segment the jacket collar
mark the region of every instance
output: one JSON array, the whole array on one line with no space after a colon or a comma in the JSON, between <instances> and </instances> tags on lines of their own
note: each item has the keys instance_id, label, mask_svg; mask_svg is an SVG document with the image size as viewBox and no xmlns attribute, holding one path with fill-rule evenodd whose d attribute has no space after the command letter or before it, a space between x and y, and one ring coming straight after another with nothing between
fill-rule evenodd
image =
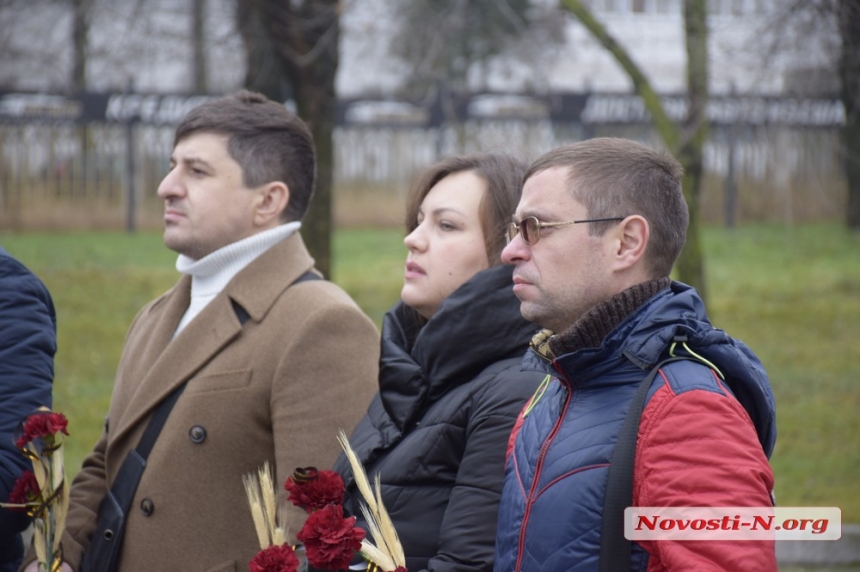
<instances>
[{"instance_id":1,"label":"jacket collar","mask_svg":"<svg viewBox=\"0 0 860 572\"><path fill-rule=\"evenodd\" d=\"M500 265L478 273L443 301L432 318L423 325L415 312L400 302L387 313L383 321L380 367L380 393L385 410L401 431L410 426L427 406L455 387L474 379L485 367L503 359L521 356L526 349L528 340L536 327L521 317L519 303L512 290L512 267Z\"/></svg>"},{"instance_id":2,"label":"jacket collar","mask_svg":"<svg viewBox=\"0 0 860 572\"><path fill-rule=\"evenodd\" d=\"M576 337L563 337L553 346L552 332L544 331L533 340L531 349L524 358L523 369L535 369L563 376L573 386L589 383L593 378L608 381L610 375L620 383L629 383L629 376L616 376L619 368L632 366L640 371L648 370L667 357L674 342L684 340L690 350L716 367L724 374L726 384L748 413L755 426L765 453L769 456L773 449L776 436L775 421L775 402L767 375L760 361L747 346L711 324L703 303L694 288L679 282L671 282L668 288L661 290L623 319L606 335L599 347L592 348L563 343ZM685 355L686 350L679 350L678 355ZM554 353L554 348L566 353Z\"/></svg>"},{"instance_id":3,"label":"jacket collar","mask_svg":"<svg viewBox=\"0 0 860 572\"><path fill-rule=\"evenodd\" d=\"M594 307L565 331L548 339L549 344L553 354L560 355L573 352L580 349L599 348L609 333L613 330L623 321L661 291L668 288L671 280L667 277L640 283L617 294L606 301Z\"/></svg>"},{"instance_id":4,"label":"jacket collar","mask_svg":"<svg viewBox=\"0 0 860 572\"><path fill-rule=\"evenodd\" d=\"M599 349L613 330L663 290L669 288L670 278L661 278L638 284L621 292L590 310L566 330L557 334L545 328L533 336L530 343L530 353L525 357L530 369L546 370L553 373L549 364L555 361L557 356L565 356L584 350L592 350ZM540 357L537 362L532 356Z\"/></svg>"}]
</instances>

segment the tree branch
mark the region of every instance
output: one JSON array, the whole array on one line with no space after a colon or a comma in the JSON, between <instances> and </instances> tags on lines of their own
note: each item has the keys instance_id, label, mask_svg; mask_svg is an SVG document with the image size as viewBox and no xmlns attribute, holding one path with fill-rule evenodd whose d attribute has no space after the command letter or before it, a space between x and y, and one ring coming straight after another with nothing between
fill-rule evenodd
<instances>
[{"instance_id":1,"label":"tree branch","mask_svg":"<svg viewBox=\"0 0 860 572\"><path fill-rule=\"evenodd\" d=\"M590 11L582 4L581 0L561 0L561 6L571 12L617 61L632 80L636 92L642 99L647 110L650 114L655 127L669 150L673 153L677 151L681 143L679 130L669 117L666 112L659 97L644 74L623 48L600 22L594 18Z\"/></svg>"}]
</instances>

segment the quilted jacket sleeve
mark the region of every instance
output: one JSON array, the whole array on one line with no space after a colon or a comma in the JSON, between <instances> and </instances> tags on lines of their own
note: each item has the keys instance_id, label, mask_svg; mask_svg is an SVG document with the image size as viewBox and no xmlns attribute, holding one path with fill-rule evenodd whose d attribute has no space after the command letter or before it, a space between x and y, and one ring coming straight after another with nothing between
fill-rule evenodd
<instances>
[{"instance_id":1,"label":"quilted jacket sleeve","mask_svg":"<svg viewBox=\"0 0 860 572\"><path fill-rule=\"evenodd\" d=\"M634 473L634 505L656 507L682 506L701 507L769 507L772 503L770 495L774 484L774 477L748 414L736 400L724 390L693 389L676 396L667 382L654 395L644 410L640 427ZM642 541L642 545L650 555L648 571L677 570L777 570L773 541L764 541Z\"/></svg>"},{"instance_id":2,"label":"quilted jacket sleeve","mask_svg":"<svg viewBox=\"0 0 860 572\"><path fill-rule=\"evenodd\" d=\"M31 463L15 448L13 434L19 422L39 407L52 405L53 360L56 350L56 321L54 307L49 293L40 280L19 262L0 249L0 501L6 501L17 479L23 471L31 468ZM22 513L0 510L0 564L5 558L4 552L14 546L13 537L27 526L29 519Z\"/></svg>"}]
</instances>

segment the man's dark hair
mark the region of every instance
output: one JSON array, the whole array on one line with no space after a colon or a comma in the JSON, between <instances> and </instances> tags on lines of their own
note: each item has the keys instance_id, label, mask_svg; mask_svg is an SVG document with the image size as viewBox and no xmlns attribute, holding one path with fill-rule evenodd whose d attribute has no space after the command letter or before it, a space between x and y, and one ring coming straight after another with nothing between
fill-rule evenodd
<instances>
[{"instance_id":1,"label":"man's dark hair","mask_svg":"<svg viewBox=\"0 0 860 572\"><path fill-rule=\"evenodd\" d=\"M305 213L313 195L316 171L316 162L312 136L306 124L283 105L270 100L261 94L244 90L206 102L191 110L177 127L174 139L174 147L183 139L200 131L226 135L228 139L227 149L230 155L241 167L244 185L251 188L275 181L282 181L289 189L289 204L281 216L283 222L300 220Z\"/></svg>"},{"instance_id":2,"label":"man's dark hair","mask_svg":"<svg viewBox=\"0 0 860 572\"><path fill-rule=\"evenodd\" d=\"M653 278L668 276L685 243L689 217L688 207L682 192L681 182L683 170L679 162L666 152L656 150L631 140L619 138L595 138L560 147L541 156L530 166L524 180L538 173L554 167L568 168L571 196L586 207L588 218L626 217L637 213L648 221L651 232L645 255L646 264ZM589 234L602 235L613 223L590 223Z\"/></svg>"}]
</instances>

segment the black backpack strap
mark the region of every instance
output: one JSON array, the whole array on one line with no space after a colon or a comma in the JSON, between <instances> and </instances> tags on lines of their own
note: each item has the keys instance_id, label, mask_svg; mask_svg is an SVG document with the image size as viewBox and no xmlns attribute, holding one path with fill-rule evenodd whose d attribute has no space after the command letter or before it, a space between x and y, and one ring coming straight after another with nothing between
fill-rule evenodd
<instances>
[{"instance_id":1,"label":"black backpack strap","mask_svg":"<svg viewBox=\"0 0 860 572\"><path fill-rule=\"evenodd\" d=\"M166 398L159 406L153 415L142 436L136 448L137 454L145 461L150 453L154 444L164 425L170 412L184 390L186 384L183 383Z\"/></svg>"},{"instance_id":2,"label":"black backpack strap","mask_svg":"<svg viewBox=\"0 0 860 572\"><path fill-rule=\"evenodd\" d=\"M323 280L323 278L314 272L310 270L308 270L293 282L291 286L299 283L311 280Z\"/></svg>"},{"instance_id":3,"label":"black backpack strap","mask_svg":"<svg viewBox=\"0 0 860 572\"><path fill-rule=\"evenodd\" d=\"M250 318L250 316L246 310L237 302L231 298L230 301L234 311L241 325L244 325ZM320 276L312 271L308 270L289 285L292 286L301 282L312 280L323 280Z\"/></svg>"},{"instance_id":4,"label":"black backpack strap","mask_svg":"<svg viewBox=\"0 0 860 572\"><path fill-rule=\"evenodd\" d=\"M655 366L640 384L630 403L630 407L620 430L611 458L605 495L602 523L599 572L617 572L630 569L632 543L624 537L624 510L632 505L634 462L640 421L647 395L653 381L662 367L668 363L691 358L681 357L673 357L662 361Z\"/></svg>"},{"instance_id":5,"label":"black backpack strap","mask_svg":"<svg viewBox=\"0 0 860 572\"><path fill-rule=\"evenodd\" d=\"M250 316L246 310L237 302L231 298L230 301L235 314L241 325L244 325L250 318Z\"/></svg>"}]
</instances>

